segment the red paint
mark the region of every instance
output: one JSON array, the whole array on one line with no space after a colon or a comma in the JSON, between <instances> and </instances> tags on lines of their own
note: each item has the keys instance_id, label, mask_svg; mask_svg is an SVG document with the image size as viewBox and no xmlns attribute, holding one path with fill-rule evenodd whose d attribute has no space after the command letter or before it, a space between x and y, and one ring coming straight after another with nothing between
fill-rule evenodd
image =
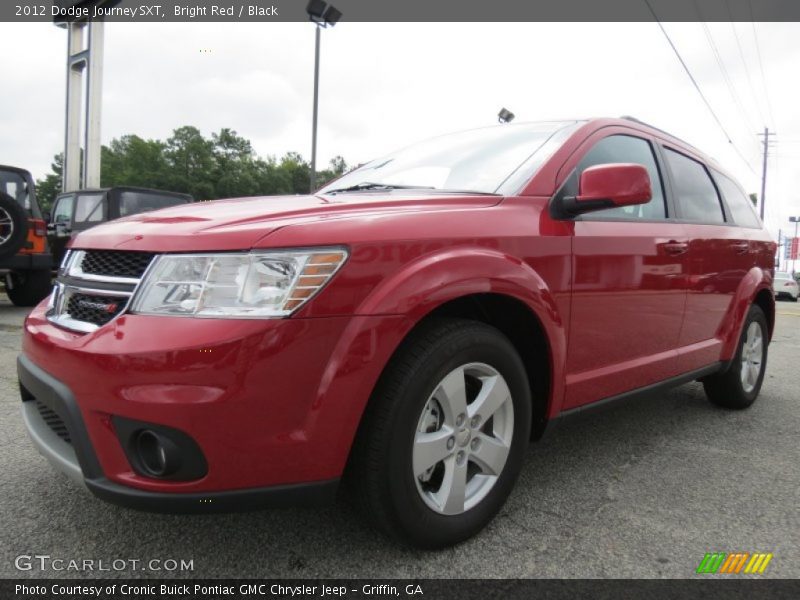
<instances>
[{"instance_id":1,"label":"red paint","mask_svg":"<svg viewBox=\"0 0 800 600\"><path fill-rule=\"evenodd\" d=\"M645 203L651 199L652 195L650 178L646 168L636 164L608 164L589 167L582 172L580 180L580 193L576 199L580 202L587 202L607 200L611 201L614 206L625 206Z\"/></svg>"},{"instance_id":2,"label":"red paint","mask_svg":"<svg viewBox=\"0 0 800 600\"><path fill-rule=\"evenodd\" d=\"M137 215L93 228L77 237L73 247L170 252L261 249L345 245L350 259L322 292L290 318L273 320L215 320L124 315L93 333L73 334L49 323L42 304L26 319L23 352L35 363L71 388L79 404L102 469L110 480L147 490L200 491L236 489L333 478L342 474L358 424L378 377L402 340L421 319L446 302L469 295L491 293L515 298L536 316L548 340L551 383L546 403L548 416L733 357L745 313L759 291L770 290L775 244L765 230L664 221L638 222L554 219L547 204L591 146L606 135L626 134L669 145L710 165L708 159L666 134L626 120L598 120L585 123L550 157L517 197L373 192L319 196L243 199L188 205ZM178 428L193 436L207 457L210 472L202 480L180 483L151 479L134 474L108 421L111 414ZM625 173L633 196L642 193L641 167ZM601 170L593 194L609 184Z\"/></svg>"}]
</instances>

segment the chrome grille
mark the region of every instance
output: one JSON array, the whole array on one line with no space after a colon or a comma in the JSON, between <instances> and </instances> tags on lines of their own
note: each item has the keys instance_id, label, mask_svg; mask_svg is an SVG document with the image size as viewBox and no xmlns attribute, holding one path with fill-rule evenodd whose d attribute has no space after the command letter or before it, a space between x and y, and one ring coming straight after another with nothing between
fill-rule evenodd
<instances>
[{"instance_id":1,"label":"chrome grille","mask_svg":"<svg viewBox=\"0 0 800 600\"><path fill-rule=\"evenodd\" d=\"M80 267L84 274L140 279L155 255L152 253L102 250L89 250L84 252Z\"/></svg>"},{"instance_id":2,"label":"chrome grille","mask_svg":"<svg viewBox=\"0 0 800 600\"><path fill-rule=\"evenodd\" d=\"M94 324L98 326L102 326L111 320L123 310L127 302L127 298L123 298L76 293L69 296L67 303L67 311L71 318L76 320Z\"/></svg>"},{"instance_id":3,"label":"chrome grille","mask_svg":"<svg viewBox=\"0 0 800 600\"><path fill-rule=\"evenodd\" d=\"M51 322L67 329L84 333L89 333L110 322L125 311L141 278L154 257L154 253L97 250L73 250L65 259L54 289L47 315Z\"/></svg>"}]
</instances>

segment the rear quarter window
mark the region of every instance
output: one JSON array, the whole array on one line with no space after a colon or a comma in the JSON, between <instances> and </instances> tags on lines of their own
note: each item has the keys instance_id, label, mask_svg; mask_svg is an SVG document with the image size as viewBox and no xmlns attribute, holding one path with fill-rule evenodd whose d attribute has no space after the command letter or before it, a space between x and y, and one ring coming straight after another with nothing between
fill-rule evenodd
<instances>
[{"instance_id":1,"label":"rear quarter window","mask_svg":"<svg viewBox=\"0 0 800 600\"><path fill-rule=\"evenodd\" d=\"M732 219L736 225L751 228L761 228L761 223L755 212L754 206L749 198L739 186L739 185L729 178L719 173L715 173L715 177L722 194L730 211Z\"/></svg>"},{"instance_id":2,"label":"rear quarter window","mask_svg":"<svg viewBox=\"0 0 800 600\"><path fill-rule=\"evenodd\" d=\"M121 217L187 203L188 199L180 196L162 195L148 192L128 191L120 193L119 212Z\"/></svg>"}]
</instances>

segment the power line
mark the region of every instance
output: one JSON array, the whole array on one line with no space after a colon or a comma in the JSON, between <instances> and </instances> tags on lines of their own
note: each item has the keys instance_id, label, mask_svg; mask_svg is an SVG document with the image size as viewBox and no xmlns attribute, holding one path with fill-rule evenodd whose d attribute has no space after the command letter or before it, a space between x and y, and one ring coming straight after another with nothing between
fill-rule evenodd
<instances>
[{"instance_id":1,"label":"power line","mask_svg":"<svg viewBox=\"0 0 800 600\"><path fill-rule=\"evenodd\" d=\"M757 172L739 149L734 143L724 126L706 97L702 91L698 83L692 74L686 63L659 19L651 5L649 0L644 1L660 28L666 39L691 81L700 96L719 127L727 139L742 161L744 162L754 175L758 176Z\"/></svg>"},{"instance_id":2,"label":"power line","mask_svg":"<svg viewBox=\"0 0 800 600\"><path fill-rule=\"evenodd\" d=\"M755 127L750 120L749 116L745 110L743 104L739 95L735 88L716 44L707 23L700 21L708 43L711 48L725 83L732 98L740 113L744 118L748 131L754 131ZM695 1L695 5L698 15L702 19L699 8Z\"/></svg>"},{"instance_id":3,"label":"power line","mask_svg":"<svg viewBox=\"0 0 800 600\"><path fill-rule=\"evenodd\" d=\"M725 5L729 15L731 28L733 32L741 60L744 67L749 89L753 97L757 111L762 122L762 124L765 124L765 118L752 81L748 64L746 60L740 38L739 38L733 17L729 1L725 1Z\"/></svg>"},{"instance_id":4,"label":"power line","mask_svg":"<svg viewBox=\"0 0 800 600\"><path fill-rule=\"evenodd\" d=\"M770 119L773 125L776 125L768 90L761 54L758 36L753 15L752 0L748 0L748 4L750 13L753 34L756 50L757 60L759 67L765 97Z\"/></svg>"}]
</instances>

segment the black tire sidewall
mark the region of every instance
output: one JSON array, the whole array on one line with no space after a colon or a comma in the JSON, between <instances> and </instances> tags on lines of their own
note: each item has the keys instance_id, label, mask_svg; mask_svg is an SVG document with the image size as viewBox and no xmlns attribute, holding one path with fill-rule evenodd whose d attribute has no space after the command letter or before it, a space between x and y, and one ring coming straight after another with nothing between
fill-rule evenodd
<instances>
[{"instance_id":1,"label":"black tire sidewall","mask_svg":"<svg viewBox=\"0 0 800 600\"><path fill-rule=\"evenodd\" d=\"M453 544L472 536L485 526L502 506L511 490L519 472L529 440L531 417L530 390L524 366L510 342L499 332L485 325L478 333L478 339L470 343L464 337L452 336L458 346L447 348L447 338L433 357L419 365L414 378L405 389L395 415L396 419L390 435L387 470L390 474L388 494L397 523L415 545L427 547L436 547ZM442 515L429 508L420 496L415 483L412 466L413 444L420 416L435 387L448 373L462 365L479 362L490 365L503 376L511 392L514 409L514 431L510 451L503 471L492 489L478 505L461 515Z\"/></svg>"},{"instance_id":2,"label":"black tire sidewall","mask_svg":"<svg viewBox=\"0 0 800 600\"><path fill-rule=\"evenodd\" d=\"M24 208L10 196L4 192L0 192L0 206L11 218L14 228L12 236L4 243L0 245L0 258L7 257L15 254L23 245L27 239L28 225L28 218Z\"/></svg>"},{"instance_id":3,"label":"black tire sidewall","mask_svg":"<svg viewBox=\"0 0 800 600\"><path fill-rule=\"evenodd\" d=\"M741 396L741 404L748 406L753 403L759 394L765 375L767 363L769 331L767 321L763 311L757 306L753 305L750 308L741 333L737 350L731 370L735 376L735 381L738 391ZM756 384L751 392L745 392L741 380L741 375L742 363L741 358L743 351L748 329L753 322L757 322L761 328L762 338L762 359L760 372Z\"/></svg>"},{"instance_id":4,"label":"black tire sidewall","mask_svg":"<svg viewBox=\"0 0 800 600\"><path fill-rule=\"evenodd\" d=\"M11 273L13 287L5 289L10 301L16 306L25 307L35 306L49 295L52 289L52 273L48 270L30 270L28 271L15 271Z\"/></svg>"}]
</instances>

